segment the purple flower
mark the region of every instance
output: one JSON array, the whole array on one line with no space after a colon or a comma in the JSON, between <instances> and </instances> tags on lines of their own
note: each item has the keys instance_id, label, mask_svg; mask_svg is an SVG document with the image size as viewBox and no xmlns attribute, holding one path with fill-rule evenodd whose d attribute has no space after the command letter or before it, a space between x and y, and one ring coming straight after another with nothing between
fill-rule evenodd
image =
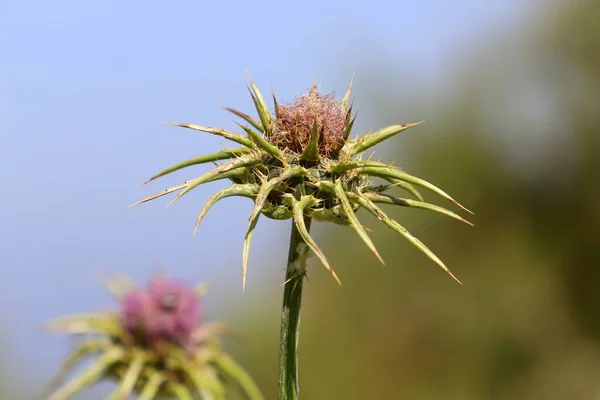
<instances>
[{"instance_id":1,"label":"purple flower","mask_svg":"<svg viewBox=\"0 0 600 400\"><path fill-rule=\"evenodd\" d=\"M201 323L201 312L196 293L192 288L185 284L168 278L160 274L152 279L145 288L134 289L123 298L121 306L121 315L126 329L133 334L151 342L162 339L177 343L183 346L189 343L192 334Z\"/></svg>"}]
</instances>

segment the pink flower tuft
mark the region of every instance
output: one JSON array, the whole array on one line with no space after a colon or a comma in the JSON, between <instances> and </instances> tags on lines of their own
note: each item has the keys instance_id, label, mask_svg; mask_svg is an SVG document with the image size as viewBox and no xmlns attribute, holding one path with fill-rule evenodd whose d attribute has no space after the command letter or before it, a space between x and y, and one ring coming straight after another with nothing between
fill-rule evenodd
<instances>
[{"instance_id":1,"label":"pink flower tuft","mask_svg":"<svg viewBox=\"0 0 600 400\"><path fill-rule=\"evenodd\" d=\"M292 103L276 107L276 114L275 127L270 138L271 142L281 149L287 149L300 154L306 147L310 140L314 124L316 123L319 134L318 146L319 152L322 156L327 156L337 148L344 133L347 115L341 104L336 101L333 94L325 95L319 93L314 85L306 95L296 98Z\"/></svg>"},{"instance_id":2,"label":"pink flower tuft","mask_svg":"<svg viewBox=\"0 0 600 400\"><path fill-rule=\"evenodd\" d=\"M201 323L201 312L197 296L193 289L185 284L159 275L151 280L145 288L139 288L132 291L124 297L121 306L121 314L125 328L132 334L138 335L151 342L162 339L177 343L183 346L189 343L192 334Z\"/></svg>"}]
</instances>

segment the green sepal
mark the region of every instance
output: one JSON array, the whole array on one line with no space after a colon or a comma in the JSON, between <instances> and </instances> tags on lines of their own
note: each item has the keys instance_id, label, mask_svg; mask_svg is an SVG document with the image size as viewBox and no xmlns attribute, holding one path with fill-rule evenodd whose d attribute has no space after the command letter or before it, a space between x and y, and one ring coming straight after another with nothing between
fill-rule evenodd
<instances>
[{"instance_id":1,"label":"green sepal","mask_svg":"<svg viewBox=\"0 0 600 400\"><path fill-rule=\"evenodd\" d=\"M325 207L319 208L312 208L310 211L310 216L315 220L321 222L332 222L344 226L351 226L350 222L341 204L336 204L326 208ZM319 190L328 195L336 196L336 192L333 190L334 186L331 182L325 181L321 181L316 184ZM355 213L360 207L355 204L350 204Z\"/></svg>"},{"instance_id":2,"label":"green sepal","mask_svg":"<svg viewBox=\"0 0 600 400\"><path fill-rule=\"evenodd\" d=\"M347 91L346 91L341 103L341 107L345 110L349 109L348 108L348 105L351 94L352 89L354 81L354 74L353 74L350 81Z\"/></svg>"},{"instance_id":3,"label":"green sepal","mask_svg":"<svg viewBox=\"0 0 600 400\"><path fill-rule=\"evenodd\" d=\"M270 155L284 162L286 161L280 149L273 145L267 142L262 136L251 129L236 122L237 125L244 129L250 138L255 144L258 147L266 152Z\"/></svg>"},{"instance_id":4,"label":"green sepal","mask_svg":"<svg viewBox=\"0 0 600 400\"><path fill-rule=\"evenodd\" d=\"M408 129L418 125L425 121L415 123L389 126L371 134L366 135L358 138L352 143L350 150L350 155L355 155L360 153L372 147L381 142L390 138L395 135Z\"/></svg>"},{"instance_id":5,"label":"green sepal","mask_svg":"<svg viewBox=\"0 0 600 400\"><path fill-rule=\"evenodd\" d=\"M382 163L374 161L366 160L349 160L347 161L343 161L338 163L334 163L330 164L329 170L331 174L336 175L340 175L346 172L360 168L367 167L379 167L383 165Z\"/></svg>"},{"instance_id":6,"label":"green sepal","mask_svg":"<svg viewBox=\"0 0 600 400\"><path fill-rule=\"evenodd\" d=\"M218 178L220 175L234 169L243 168L258 164L262 161L253 156L245 156L220 165L207 172L199 177L191 180L188 185L166 206L168 207L180 198L198 186L202 184Z\"/></svg>"},{"instance_id":7,"label":"green sepal","mask_svg":"<svg viewBox=\"0 0 600 400\"><path fill-rule=\"evenodd\" d=\"M139 400L154 400L159 392L160 392L161 386L166 380L164 376L157 371L153 370L145 373L145 384L139 396Z\"/></svg>"},{"instance_id":8,"label":"green sepal","mask_svg":"<svg viewBox=\"0 0 600 400\"><path fill-rule=\"evenodd\" d=\"M365 209L389 227L407 239L412 244L416 247L429 258L437 264L455 280L459 283L462 284L452 273L446 266L428 247L415 237L405 228L396 221L387 216L382 210L369 200L355 194L351 194L352 200L358 203Z\"/></svg>"},{"instance_id":9,"label":"green sepal","mask_svg":"<svg viewBox=\"0 0 600 400\"><path fill-rule=\"evenodd\" d=\"M258 88L248 74L248 79L252 88L251 92L249 87L248 89L253 101L262 124L264 128L264 132L266 133L270 132L272 123L272 116L264 99L261 93Z\"/></svg>"},{"instance_id":10,"label":"green sepal","mask_svg":"<svg viewBox=\"0 0 600 400\"><path fill-rule=\"evenodd\" d=\"M224 386L212 369L204 368L197 368L190 364L190 370L187 371L198 391L204 400L226 400Z\"/></svg>"},{"instance_id":11,"label":"green sepal","mask_svg":"<svg viewBox=\"0 0 600 400\"><path fill-rule=\"evenodd\" d=\"M365 167L358 168L358 173L386 178L391 178L401 180L427 189L452 202L464 210L472 214L472 212L463 206L442 190L430 183L420 178L408 174L398 169L388 165L380 163L374 163L379 165L375 167L373 165L374 162L365 162Z\"/></svg>"},{"instance_id":12,"label":"green sepal","mask_svg":"<svg viewBox=\"0 0 600 400\"><path fill-rule=\"evenodd\" d=\"M332 222L344 226L350 226L349 220L345 215L340 205L337 205L331 208L314 208L310 210L310 215L315 221L322 222Z\"/></svg>"},{"instance_id":13,"label":"green sepal","mask_svg":"<svg viewBox=\"0 0 600 400\"><path fill-rule=\"evenodd\" d=\"M276 114L279 107L279 105L274 92L272 87L271 86L271 91L274 107L275 112Z\"/></svg>"},{"instance_id":14,"label":"green sepal","mask_svg":"<svg viewBox=\"0 0 600 400\"><path fill-rule=\"evenodd\" d=\"M127 276L123 274L119 274L109 278L100 278L104 287L117 301L121 301L125 295L135 289L137 285L132 279Z\"/></svg>"},{"instance_id":15,"label":"green sepal","mask_svg":"<svg viewBox=\"0 0 600 400\"><path fill-rule=\"evenodd\" d=\"M257 385L243 368L230 357L224 354L220 354L216 359L215 362L223 374L229 377L237 383L249 400L265 400Z\"/></svg>"},{"instance_id":16,"label":"green sepal","mask_svg":"<svg viewBox=\"0 0 600 400\"><path fill-rule=\"evenodd\" d=\"M340 202L343 210L349 221L351 227L356 231L359 236L367 246L375 255L381 263L385 265L385 263L379 254L364 228L356 216L353 208L348 199L345 191L340 182L334 183L324 181L319 184L325 187L327 187L334 192Z\"/></svg>"},{"instance_id":17,"label":"green sepal","mask_svg":"<svg viewBox=\"0 0 600 400\"><path fill-rule=\"evenodd\" d=\"M348 111L347 118L347 120L342 138L340 139L336 149L335 149L334 153L335 155L339 154L339 153L348 141L348 139L350 135L357 116L357 114L353 117L350 120L352 109L352 105Z\"/></svg>"},{"instance_id":18,"label":"green sepal","mask_svg":"<svg viewBox=\"0 0 600 400\"><path fill-rule=\"evenodd\" d=\"M119 385L108 398L107 400L124 400L128 398L134 389L139 379L146 361L146 357L144 353L140 351L135 351L131 358L129 365Z\"/></svg>"},{"instance_id":19,"label":"green sepal","mask_svg":"<svg viewBox=\"0 0 600 400\"><path fill-rule=\"evenodd\" d=\"M242 263L242 288L245 292L246 282L246 278L248 266L248 261L250 248L254 230L258 221L260 214L260 212L255 215L254 211L253 212L249 220L249 223L245 234L243 246ZM254 210L256 210L256 202Z\"/></svg>"},{"instance_id":20,"label":"green sepal","mask_svg":"<svg viewBox=\"0 0 600 400\"><path fill-rule=\"evenodd\" d=\"M293 199L293 210L294 214L293 221L298 230L298 232L306 244L319 259L321 262L339 284L341 284L341 281L329 263L327 259L310 235L304 221L304 213L306 208L310 208L316 206L319 202L312 196L303 196L298 200Z\"/></svg>"},{"instance_id":21,"label":"green sepal","mask_svg":"<svg viewBox=\"0 0 600 400\"><path fill-rule=\"evenodd\" d=\"M402 181L384 176L382 178L390 182L390 184L382 185L374 185L370 186L367 190L371 192L383 193L383 192L392 188L397 187L407 191L419 201L424 201L424 199L414 186L407 182Z\"/></svg>"},{"instance_id":22,"label":"green sepal","mask_svg":"<svg viewBox=\"0 0 600 400\"><path fill-rule=\"evenodd\" d=\"M179 400L194 400L193 394L187 387L182 384L172 381L168 381L165 385L165 390L169 393L175 396Z\"/></svg>"},{"instance_id":23,"label":"green sepal","mask_svg":"<svg viewBox=\"0 0 600 400\"><path fill-rule=\"evenodd\" d=\"M247 122L251 124L254 128L258 130L262 133L264 133L264 128L261 123L250 116L240 111L227 107L222 106L222 108L245 120Z\"/></svg>"},{"instance_id":24,"label":"green sepal","mask_svg":"<svg viewBox=\"0 0 600 400\"><path fill-rule=\"evenodd\" d=\"M442 214L458 220L474 227L474 225L457 214L442 207L421 201L417 201L410 199L400 198L387 194L363 193L364 197L375 203L389 204L407 207L418 208L427 210Z\"/></svg>"},{"instance_id":25,"label":"green sepal","mask_svg":"<svg viewBox=\"0 0 600 400\"><path fill-rule=\"evenodd\" d=\"M57 318L47 323L44 327L47 331L54 332L58 332L72 334L104 334L115 337L123 335L123 329L117 316L112 314L77 314L73 315Z\"/></svg>"},{"instance_id":26,"label":"green sepal","mask_svg":"<svg viewBox=\"0 0 600 400\"><path fill-rule=\"evenodd\" d=\"M293 217L293 213L290 207L283 204L273 205L265 203L265 205L261 211L262 214L268 218L276 220L287 220Z\"/></svg>"},{"instance_id":27,"label":"green sepal","mask_svg":"<svg viewBox=\"0 0 600 400\"><path fill-rule=\"evenodd\" d=\"M191 158L176 164L160 172L149 179L142 184L144 185L158 178L179 170L193 165L197 165L205 163L234 158L250 153L252 150L248 148L237 148L239 149L226 150L214 153Z\"/></svg>"},{"instance_id":28,"label":"green sepal","mask_svg":"<svg viewBox=\"0 0 600 400\"><path fill-rule=\"evenodd\" d=\"M255 204L250 218L244 241L242 261L242 286L245 291L246 283L246 276L248 264L249 252L253 233L257 222L269 194L274 188L282 182L295 176L306 175L306 169L300 167L296 167L286 170L278 176L267 181L262 184L255 200Z\"/></svg>"},{"instance_id":29,"label":"green sepal","mask_svg":"<svg viewBox=\"0 0 600 400\"><path fill-rule=\"evenodd\" d=\"M79 374L72 379L59 390L50 397L50 400L67 400L86 387L92 385L102 378L107 369L122 358L124 355L124 350L119 347L112 347L99 357L91 364Z\"/></svg>"},{"instance_id":30,"label":"green sepal","mask_svg":"<svg viewBox=\"0 0 600 400\"><path fill-rule=\"evenodd\" d=\"M253 142L245 136L231 132L227 130L223 129L210 127L206 127L201 125L193 124L182 124L168 123L169 125L174 126L181 127L204 132L219 136L237 143L247 147L251 149L255 149Z\"/></svg>"},{"instance_id":31,"label":"green sepal","mask_svg":"<svg viewBox=\"0 0 600 400\"><path fill-rule=\"evenodd\" d=\"M216 400L225 400L225 391L223 386L216 375L214 370L203 363L191 361L182 350L174 347L169 349L169 357L177 363L177 364L193 384L197 392L203 395L204 399L207 395Z\"/></svg>"},{"instance_id":32,"label":"green sepal","mask_svg":"<svg viewBox=\"0 0 600 400\"><path fill-rule=\"evenodd\" d=\"M201 210L197 218L194 228L193 234L195 235L202 220L211 207L217 202L225 198L235 196L252 198L256 196L260 187L258 184L234 184L215 193L209 198Z\"/></svg>"},{"instance_id":33,"label":"green sepal","mask_svg":"<svg viewBox=\"0 0 600 400\"><path fill-rule=\"evenodd\" d=\"M40 397L44 399L48 398L50 393L63 383L67 377L84 357L91 354L102 352L113 344L108 340L96 340L83 343L67 356L60 369L52 378L45 388Z\"/></svg>"},{"instance_id":34,"label":"green sepal","mask_svg":"<svg viewBox=\"0 0 600 400\"><path fill-rule=\"evenodd\" d=\"M317 162L320 160L319 147L318 149L319 134L317 122L315 119L313 125L309 142L306 147L301 154L300 159L307 162Z\"/></svg>"},{"instance_id":35,"label":"green sepal","mask_svg":"<svg viewBox=\"0 0 600 400\"><path fill-rule=\"evenodd\" d=\"M129 208L155 199L169 194L179 190L183 189L189 185L193 180L189 180L182 183L140 200L130 205ZM209 179L205 183L212 182L218 180L225 179L229 179L233 181L238 180L243 180L247 175L247 171L244 169L235 169L220 174Z\"/></svg>"}]
</instances>

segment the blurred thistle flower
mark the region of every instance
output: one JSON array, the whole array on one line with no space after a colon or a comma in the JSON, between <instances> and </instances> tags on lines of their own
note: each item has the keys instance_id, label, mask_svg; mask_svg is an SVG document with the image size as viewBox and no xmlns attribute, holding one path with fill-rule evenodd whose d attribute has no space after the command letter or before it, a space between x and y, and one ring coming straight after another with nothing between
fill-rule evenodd
<instances>
[{"instance_id":1,"label":"blurred thistle flower","mask_svg":"<svg viewBox=\"0 0 600 400\"><path fill-rule=\"evenodd\" d=\"M49 384L45 394L52 400L69 399L77 393L103 379L115 379L119 384L108 399L125 399L132 394L141 400L176 398L185 399L225 400L227 384L234 383L249 400L263 400L259 389L243 369L227 355L221 351L217 336L224 333L232 333L232 329L222 323L204 324L198 299L203 293L203 285L198 285L195 289L161 274L150 280L146 287L139 288L130 280L123 276L105 281L106 288L120 303L120 310L102 313L70 316L56 319L47 325L48 330L77 336L80 340L59 371ZM65 383L67 377L87 356L94 356L95 360L81 372Z\"/></svg>"},{"instance_id":2,"label":"blurred thistle flower","mask_svg":"<svg viewBox=\"0 0 600 400\"><path fill-rule=\"evenodd\" d=\"M243 120L247 124L238 124L246 134L239 134L222 129L190 124L171 124L177 126L218 135L242 146L186 160L166 169L149 179L146 183L180 169L195 165L229 159L202 175L143 199L132 205L137 205L180 190L169 205L202 184L228 178L232 185L213 194L203 207L196 221L194 232L211 206L221 199L234 196L248 197L254 201L254 208L251 214L243 248L243 287L245 287L249 251L254 229L261 214L269 218L283 220L291 218L303 241L315 254L338 282L338 277L310 235L306 219L335 223L351 227L382 263L384 263L356 214L361 207L405 238L457 280L438 257L399 223L387 215L377 204L384 204L424 209L451 217L471 225L469 222L450 210L425 202L415 186L424 188L450 201L469 212L445 192L427 181L409 174L392 165L363 158L363 153L379 143L420 123L393 125L374 132L351 139L350 135L355 121L349 101L352 82L340 103L331 95L319 94L315 82L307 94L288 104L279 105L274 95L274 116L270 111L262 95L251 78L249 92L258 114L258 120L242 112L223 107ZM400 198L385 192L393 188L401 188L414 198ZM375 184L371 178L381 178L386 184Z\"/></svg>"},{"instance_id":3,"label":"blurred thistle flower","mask_svg":"<svg viewBox=\"0 0 600 400\"><path fill-rule=\"evenodd\" d=\"M126 294L121 303L121 315L125 328L133 335L150 344L162 340L173 342L184 348L192 345L192 333L200 324L200 309L196 293L192 288L180 282L167 279L164 275L159 275L149 282L147 288L137 288Z\"/></svg>"}]
</instances>

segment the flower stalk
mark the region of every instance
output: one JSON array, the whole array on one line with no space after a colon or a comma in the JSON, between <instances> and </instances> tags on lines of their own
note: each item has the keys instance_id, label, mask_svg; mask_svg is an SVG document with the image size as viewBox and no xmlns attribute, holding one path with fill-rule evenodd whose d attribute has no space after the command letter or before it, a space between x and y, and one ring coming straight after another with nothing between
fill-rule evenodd
<instances>
[{"instance_id":1,"label":"flower stalk","mask_svg":"<svg viewBox=\"0 0 600 400\"><path fill-rule=\"evenodd\" d=\"M303 283L306 272L306 260L308 253L308 248L296 224L292 224L288 260L286 271L281 319L279 350L279 400L294 400L299 398L298 367L298 350L302 293ZM304 217L303 222L306 232L310 231L311 217Z\"/></svg>"}]
</instances>

